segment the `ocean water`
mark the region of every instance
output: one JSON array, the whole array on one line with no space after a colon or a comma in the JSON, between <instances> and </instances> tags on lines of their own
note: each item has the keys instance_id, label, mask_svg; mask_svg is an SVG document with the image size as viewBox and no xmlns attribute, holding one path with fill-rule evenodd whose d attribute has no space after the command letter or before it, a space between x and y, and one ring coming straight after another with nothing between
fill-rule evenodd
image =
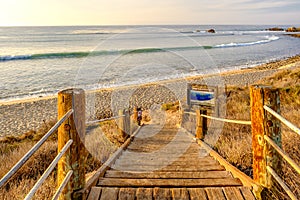
<instances>
[{"instance_id":1,"label":"ocean water","mask_svg":"<svg viewBox=\"0 0 300 200\"><path fill-rule=\"evenodd\" d=\"M52 95L65 88L74 87L79 87L87 90L124 85L136 84L189 76L221 72L229 70L255 66L255 65L295 55L300 53L300 39L288 36L283 32L264 31L273 26L236 26L225 25L219 26L179 25L177 26L96 26L40 27L0 27L0 101ZM217 33L207 33L206 29L214 28ZM285 28L290 26L280 26Z\"/></svg>"}]
</instances>

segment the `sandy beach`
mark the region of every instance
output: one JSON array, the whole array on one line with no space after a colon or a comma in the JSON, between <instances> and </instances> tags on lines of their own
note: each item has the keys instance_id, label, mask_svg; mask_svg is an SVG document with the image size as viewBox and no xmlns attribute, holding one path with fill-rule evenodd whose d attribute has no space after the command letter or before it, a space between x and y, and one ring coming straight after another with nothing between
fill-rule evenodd
<instances>
[{"instance_id":1,"label":"sandy beach","mask_svg":"<svg viewBox=\"0 0 300 200\"><path fill-rule=\"evenodd\" d=\"M211 75L203 77L204 76L191 77L184 79L178 79L158 82L149 84L123 87L99 90L87 93L87 121L109 117L116 114L118 107L126 107L131 109L136 106L146 109L152 108L161 104L178 100L185 102L186 94L186 83L208 84L217 80L226 85L245 86L253 84L262 79L271 75L278 70L282 70L294 67L300 67L300 55L294 57L261 65L253 68L238 70ZM56 120L57 111L56 106L56 96L52 97L46 97L4 102L0 103L0 136L13 135L19 135L31 130L36 130L42 126L46 122Z\"/></svg>"}]
</instances>

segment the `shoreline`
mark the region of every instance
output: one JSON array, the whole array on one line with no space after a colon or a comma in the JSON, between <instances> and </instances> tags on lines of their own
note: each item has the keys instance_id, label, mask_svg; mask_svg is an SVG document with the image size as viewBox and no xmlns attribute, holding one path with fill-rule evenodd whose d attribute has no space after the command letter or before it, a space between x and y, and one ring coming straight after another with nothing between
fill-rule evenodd
<instances>
[{"instance_id":1,"label":"shoreline","mask_svg":"<svg viewBox=\"0 0 300 200\"><path fill-rule=\"evenodd\" d=\"M260 70L263 71L263 70L280 69L285 69L293 67L300 65L300 54L297 54L297 55L281 59L276 60L266 63L257 65L253 67L237 69L233 69L228 71L221 72L216 74L217 73L202 75L189 76L185 77L175 78L164 80L155 81L146 83L118 86L114 86L105 88L101 88L97 89L87 90L86 93L100 92L104 90L113 90L128 89L134 87L141 87L153 85L158 84L163 84L172 82L185 80L189 81L193 80L216 76L222 76L222 77L235 74L241 74L246 72L247 73ZM42 100L48 100L57 98L57 92L56 94L38 97L29 97L12 99L5 101L0 100L0 106L7 105L9 105L21 103L29 103Z\"/></svg>"},{"instance_id":2,"label":"shoreline","mask_svg":"<svg viewBox=\"0 0 300 200\"><path fill-rule=\"evenodd\" d=\"M300 67L300 54L289 58L271 62L251 68L222 72L218 74L203 75L159 81L150 83L136 85L132 85L116 87L86 91L86 97L88 106L86 119L89 121L95 119L106 118L116 114L115 108L121 107L126 102L125 106L131 109L136 106L146 109L150 109L161 104L181 100L185 104L186 92L186 83L192 83L201 84L212 83L219 78L228 86L234 85L243 87L257 82L263 78L267 77L279 70L283 70L295 67ZM57 115L57 96L46 96L42 97L15 100L4 102L0 102L0 137L8 135L20 135L31 130L38 130L44 123L55 120Z\"/></svg>"}]
</instances>

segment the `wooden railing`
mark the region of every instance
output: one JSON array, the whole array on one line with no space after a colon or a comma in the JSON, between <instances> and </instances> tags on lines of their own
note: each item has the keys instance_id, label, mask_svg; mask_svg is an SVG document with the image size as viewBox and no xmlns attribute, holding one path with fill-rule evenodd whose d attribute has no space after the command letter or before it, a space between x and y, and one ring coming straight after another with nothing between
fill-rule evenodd
<instances>
[{"instance_id":1,"label":"wooden railing","mask_svg":"<svg viewBox=\"0 0 300 200\"><path fill-rule=\"evenodd\" d=\"M205 110L196 110L196 112L185 112L189 114L196 115L196 131L195 137L198 139L203 140L207 131L207 119L209 119L231 123L251 125L252 131L253 170L253 180L260 185L266 188L270 188L274 186L273 180L277 181L289 196L293 200L297 198L279 176L281 168L281 157L287 161L295 170L296 172L300 174L300 166L294 161L282 150L281 139L281 122L300 135L300 129L284 118L280 114L280 105L279 90L271 87L255 85L250 88L251 106L251 121L236 120L226 119L209 116L207 115Z\"/></svg>"},{"instance_id":2,"label":"wooden railing","mask_svg":"<svg viewBox=\"0 0 300 200\"><path fill-rule=\"evenodd\" d=\"M63 123L74 113L73 109L71 109L63 115L60 119L43 137L25 154L11 169L0 181L0 187L2 187L31 157L58 128ZM65 144L61 150L60 150L58 154L37 182L25 198L27 200L27 199L31 199L37 190L53 170L56 165L57 164L59 159L63 156L70 147L70 146L73 142L73 140L69 140L66 145ZM68 181L69 177L72 175L73 171L70 171L67 177L65 178L64 179L63 184L60 185L53 199L57 199L57 198L60 194L65 182Z\"/></svg>"},{"instance_id":3,"label":"wooden railing","mask_svg":"<svg viewBox=\"0 0 300 200\"><path fill-rule=\"evenodd\" d=\"M279 90L270 87L262 86L252 86L250 90L251 98L251 108L252 130L252 145L254 154L253 157L253 179L268 189L274 186L273 180L276 180L290 197L293 200L297 198L278 175L281 172L282 158L284 159L300 174L299 166L282 150L281 137L281 122L286 125L299 134L299 129L280 115L280 103Z\"/></svg>"},{"instance_id":4,"label":"wooden railing","mask_svg":"<svg viewBox=\"0 0 300 200\"><path fill-rule=\"evenodd\" d=\"M120 118L118 126L119 131L121 134L130 133L130 117L128 111L122 110L118 113L120 116L88 122L85 121L85 92L81 89L67 89L58 93L58 121L23 157L0 181L0 188L15 174L56 130L58 130L58 154L30 191L25 198L27 200L32 199L35 193L51 173L57 164L58 165L57 176L57 189L52 199L82 199L84 194L79 192L83 189L86 183L85 176L85 170L86 150L84 146L85 133L86 125Z\"/></svg>"},{"instance_id":5,"label":"wooden railing","mask_svg":"<svg viewBox=\"0 0 300 200\"><path fill-rule=\"evenodd\" d=\"M28 153L0 180L0 187L4 185L12 176L40 147L49 137L54 131L58 129L58 154L48 168L34 186L25 199L31 199L36 191L49 175L58 163L58 171L57 176L58 188L53 199L82 199L86 182L84 169L86 156L84 144L86 124L98 123L107 119L100 120L89 122L85 122L85 92L81 89L68 89L58 93L58 121ZM196 138L202 140L207 132L207 118L232 123L251 125L252 129L253 169L253 178L255 182L264 187L269 188L274 185L272 177L278 182L292 199L297 199L296 197L278 175L280 171L281 160L280 155L300 174L300 168L281 148L281 128L280 121L299 134L300 129L289 122L280 115L280 106L279 91L270 87L260 86L253 86L250 88L251 102L251 121L231 120L208 116L206 110L196 110L196 113L189 112L189 114L196 115ZM128 111L120 111L119 116L108 119L112 119L122 118L124 120L119 120L119 125L120 133L130 132L130 117Z\"/></svg>"},{"instance_id":6,"label":"wooden railing","mask_svg":"<svg viewBox=\"0 0 300 200\"><path fill-rule=\"evenodd\" d=\"M282 150L281 139L281 122L299 134L300 133L300 129L285 119L280 114L280 105L279 90L268 87L258 86L253 86L251 89L251 96L253 100L251 103L252 107L252 127L254 144L253 147L256 154L254 158L254 166L256 166L254 173L254 179L264 186L270 188L274 185L273 180L277 181L289 196L293 200L297 198L279 176L281 168L281 158L285 159L300 175L300 167ZM257 112L261 115L259 117L253 112Z\"/></svg>"}]
</instances>

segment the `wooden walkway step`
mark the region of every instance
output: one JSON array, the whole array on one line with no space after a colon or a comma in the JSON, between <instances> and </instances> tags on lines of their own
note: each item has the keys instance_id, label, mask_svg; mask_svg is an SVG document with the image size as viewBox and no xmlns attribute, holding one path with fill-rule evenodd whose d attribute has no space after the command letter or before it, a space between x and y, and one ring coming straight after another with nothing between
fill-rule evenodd
<instances>
[{"instance_id":1,"label":"wooden walkway step","mask_svg":"<svg viewBox=\"0 0 300 200\"><path fill-rule=\"evenodd\" d=\"M116 161L112 164L110 169L106 171L103 177L99 177L97 185L92 188L87 199L123 200L122 199L142 200L147 199L176 199L180 200L213 199L219 200L232 199L242 200L255 199L250 189L243 186L240 180L232 177L231 173L210 156L207 151L199 146L193 139L180 129L171 127L160 129L154 125L149 125L143 127L132 142Z\"/></svg>"},{"instance_id":2,"label":"wooden walkway step","mask_svg":"<svg viewBox=\"0 0 300 200\"><path fill-rule=\"evenodd\" d=\"M249 188L243 187L222 187L192 188L159 188L161 187L147 188L142 187L136 188L132 188L106 187L93 187L90 192L88 200L163 200L212 200L250 200L255 200L253 195Z\"/></svg>"},{"instance_id":3,"label":"wooden walkway step","mask_svg":"<svg viewBox=\"0 0 300 200\"><path fill-rule=\"evenodd\" d=\"M186 179L188 178L182 179L165 179L167 178L161 179L140 179L142 178L136 179L114 178L108 178L104 177L106 178L100 178L98 184L98 185L108 187L209 187L213 186L217 187L226 186L242 186L241 182L237 179L233 178L217 178L213 179L209 178L203 179Z\"/></svg>"}]
</instances>

